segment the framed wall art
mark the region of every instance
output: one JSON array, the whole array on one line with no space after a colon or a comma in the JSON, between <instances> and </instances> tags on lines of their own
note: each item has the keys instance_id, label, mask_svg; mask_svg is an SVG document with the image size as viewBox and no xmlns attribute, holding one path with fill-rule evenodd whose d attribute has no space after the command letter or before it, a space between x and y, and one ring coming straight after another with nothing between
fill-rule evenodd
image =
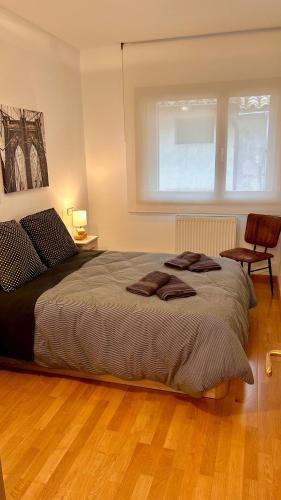
<instances>
[{"instance_id":1,"label":"framed wall art","mask_svg":"<svg viewBox=\"0 0 281 500\"><path fill-rule=\"evenodd\" d=\"M0 145L1 167L3 178L4 189L5 193L16 192L31 189L45 187L49 185L46 153L45 134L43 113L41 112L8 106L0 105Z\"/></svg>"}]
</instances>

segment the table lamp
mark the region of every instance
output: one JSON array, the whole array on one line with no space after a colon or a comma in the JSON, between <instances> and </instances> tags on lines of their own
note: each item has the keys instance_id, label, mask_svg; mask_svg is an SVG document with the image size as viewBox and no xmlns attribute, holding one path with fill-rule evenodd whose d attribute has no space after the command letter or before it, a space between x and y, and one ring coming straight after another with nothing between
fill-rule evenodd
<instances>
[{"instance_id":1,"label":"table lamp","mask_svg":"<svg viewBox=\"0 0 281 500\"><path fill-rule=\"evenodd\" d=\"M77 240L82 240L86 238L87 237L87 233L85 229L85 226L87 226L87 211L85 210L76 210L74 211L73 212L73 227L75 228L74 239Z\"/></svg>"}]
</instances>

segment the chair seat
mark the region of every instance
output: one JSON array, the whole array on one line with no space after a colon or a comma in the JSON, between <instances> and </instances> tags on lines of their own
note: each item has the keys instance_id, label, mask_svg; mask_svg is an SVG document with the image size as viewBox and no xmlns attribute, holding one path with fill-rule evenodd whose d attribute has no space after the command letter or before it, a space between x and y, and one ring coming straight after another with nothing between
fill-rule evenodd
<instances>
[{"instance_id":1,"label":"chair seat","mask_svg":"<svg viewBox=\"0 0 281 500\"><path fill-rule=\"evenodd\" d=\"M240 262L253 263L269 259L273 257L273 254L266 252L260 252L245 248L235 248L233 249L227 250L220 253L220 256L229 258Z\"/></svg>"}]
</instances>

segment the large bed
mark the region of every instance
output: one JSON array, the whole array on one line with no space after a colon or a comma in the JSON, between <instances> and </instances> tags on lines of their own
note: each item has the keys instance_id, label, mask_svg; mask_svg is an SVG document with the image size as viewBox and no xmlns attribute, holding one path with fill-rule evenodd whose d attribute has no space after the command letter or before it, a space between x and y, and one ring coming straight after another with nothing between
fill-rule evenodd
<instances>
[{"instance_id":1,"label":"large bed","mask_svg":"<svg viewBox=\"0 0 281 500\"><path fill-rule=\"evenodd\" d=\"M194 397L212 395L213 388L225 386L230 379L240 379L249 384L253 384L253 376L245 351L248 338L248 309L255 305L255 296L251 282L238 263L228 259L215 258L221 264L222 270L202 273L172 270L172 273L196 289L196 296L162 302L157 296L146 297L128 293L126 286L148 273L155 270L170 272L163 263L174 255L169 254L132 252L104 252L90 251L79 253L44 273L11 293L0 292L0 353L2 366L12 365L56 373L82 374L99 379L151 386L179 391Z\"/></svg>"}]
</instances>

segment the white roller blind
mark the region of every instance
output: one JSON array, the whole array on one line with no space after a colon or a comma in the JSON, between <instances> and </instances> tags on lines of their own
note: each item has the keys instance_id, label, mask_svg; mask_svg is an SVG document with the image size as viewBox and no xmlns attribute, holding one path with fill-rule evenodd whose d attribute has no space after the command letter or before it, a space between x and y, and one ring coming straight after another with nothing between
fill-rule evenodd
<instances>
[{"instance_id":1,"label":"white roller blind","mask_svg":"<svg viewBox=\"0 0 281 500\"><path fill-rule=\"evenodd\" d=\"M178 103L163 102L157 105L158 123L158 148L159 152L158 163L158 185L154 187L160 195L166 191L175 193L188 192L213 192L215 184L216 133L217 99L194 99Z\"/></svg>"},{"instance_id":2,"label":"white roller blind","mask_svg":"<svg viewBox=\"0 0 281 500\"><path fill-rule=\"evenodd\" d=\"M123 48L125 124L129 209L135 211L204 212L245 213L263 205L266 212L280 210L280 157L281 31L267 31L128 45Z\"/></svg>"}]
</instances>

